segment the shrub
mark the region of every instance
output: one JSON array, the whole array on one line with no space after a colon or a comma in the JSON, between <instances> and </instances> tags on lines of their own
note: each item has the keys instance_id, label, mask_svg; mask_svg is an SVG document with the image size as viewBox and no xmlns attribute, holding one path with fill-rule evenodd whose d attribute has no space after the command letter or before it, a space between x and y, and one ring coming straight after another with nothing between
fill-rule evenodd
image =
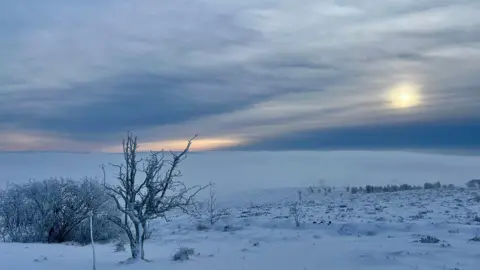
<instances>
[{"instance_id":1,"label":"shrub","mask_svg":"<svg viewBox=\"0 0 480 270\"><path fill-rule=\"evenodd\" d=\"M303 208L300 203L296 202L292 204L289 209L290 216L293 220L295 222L295 226L299 228L302 223L303 225L303 221L306 215Z\"/></svg>"},{"instance_id":2,"label":"shrub","mask_svg":"<svg viewBox=\"0 0 480 270\"><path fill-rule=\"evenodd\" d=\"M480 203L480 194L475 194L472 198L471 200L475 202Z\"/></svg>"},{"instance_id":3,"label":"shrub","mask_svg":"<svg viewBox=\"0 0 480 270\"><path fill-rule=\"evenodd\" d=\"M63 178L52 178L39 182L33 181L25 184L10 185L0 193L0 227L3 227L4 241L13 242L42 242L59 243L72 241L85 244L90 242L89 217L91 211L106 213L113 215L119 214L112 207L111 202L105 194L102 186L94 180L86 178L81 181L75 181ZM100 240L109 240L118 236L118 231L111 226L105 215L98 215L94 220L94 238Z\"/></svg>"},{"instance_id":4,"label":"shrub","mask_svg":"<svg viewBox=\"0 0 480 270\"><path fill-rule=\"evenodd\" d=\"M441 188L441 183L437 181L438 182L432 183L427 183L429 182L424 183L424 189L437 189Z\"/></svg>"},{"instance_id":5,"label":"shrub","mask_svg":"<svg viewBox=\"0 0 480 270\"><path fill-rule=\"evenodd\" d=\"M209 195L207 200L202 202L194 203L191 205L193 209L189 213L197 220L197 230L201 231L204 230L208 230L210 226L212 226L216 223L224 216L230 215L227 209L223 208L218 204L216 194L214 190L214 183L209 183Z\"/></svg>"},{"instance_id":6,"label":"shrub","mask_svg":"<svg viewBox=\"0 0 480 270\"><path fill-rule=\"evenodd\" d=\"M433 236L422 236L420 240L418 241L421 243L427 243L431 244L438 243L441 241L439 239Z\"/></svg>"},{"instance_id":7,"label":"shrub","mask_svg":"<svg viewBox=\"0 0 480 270\"><path fill-rule=\"evenodd\" d=\"M210 229L210 227L203 223L199 222L198 224L197 222L196 229L199 231L205 231Z\"/></svg>"},{"instance_id":8,"label":"shrub","mask_svg":"<svg viewBox=\"0 0 480 270\"><path fill-rule=\"evenodd\" d=\"M469 241L480 242L480 236L476 236L470 239L469 240Z\"/></svg>"},{"instance_id":9,"label":"shrub","mask_svg":"<svg viewBox=\"0 0 480 270\"><path fill-rule=\"evenodd\" d=\"M480 179L473 179L469 181L466 184L468 188L480 188Z\"/></svg>"},{"instance_id":10,"label":"shrub","mask_svg":"<svg viewBox=\"0 0 480 270\"><path fill-rule=\"evenodd\" d=\"M175 261L182 261L189 260L191 255L194 255L195 253L194 248L182 247L178 249L173 256L172 260Z\"/></svg>"},{"instance_id":11,"label":"shrub","mask_svg":"<svg viewBox=\"0 0 480 270\"><path fill-rule=\"evenodd\" d=\"M117 238L123 233L116 225L109 221L107 217L102 215L94 215L93 224L93 234L95 242L107 242ZM88 218L80 223L68 236L69 241L73 241L80 244L85 245L90 244L91 241L90 236L90 223Z\"/></svg>"},{"instance_id":12,"label":"shrub","mask_svg":"<svg viewBox=\"0 0 480 270\"><path fill-rule=\"evenodd\" d=\"M115 242L114 248L114 252L122 252L126 251L125 244L127 243L124 241L120 241L116 243Z\"/></svg>"}]
</instances>

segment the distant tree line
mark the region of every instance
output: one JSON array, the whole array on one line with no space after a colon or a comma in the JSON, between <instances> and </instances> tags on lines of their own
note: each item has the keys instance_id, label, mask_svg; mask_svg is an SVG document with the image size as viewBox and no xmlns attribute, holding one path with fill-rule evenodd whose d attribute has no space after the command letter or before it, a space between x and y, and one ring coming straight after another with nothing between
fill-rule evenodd
<instances>
[{"instance_id":1,"label":"distant tree line","mask_svg":"<svg viewBox=\"0 0 480 270\"><path fill-rule=\"evenodd\" d=\"M317 187L309 186L308 188L308 192L311 193L322 193L322 192L326 194L330 193L335 190L335 187L331 187L327 186Z\"/></svg>"},{"instance_id":2,"label":"distant tree line","mask_svg":"<svg viewBox=\"0 0 480 270\"><path fill-rule=\"evenodd\" d=\"M456 187L453 184L443 185L439 181L431 183L428 182L424 183L423 187L421 186L405 184L399 185L391 185L379 186L369 185L357 187L346 187L347 192L354 194L359 193L376 193L395 192L412 190L431 189L439 189L443 188L448 189L452 189Z\"/></svg>"}]
</instances>

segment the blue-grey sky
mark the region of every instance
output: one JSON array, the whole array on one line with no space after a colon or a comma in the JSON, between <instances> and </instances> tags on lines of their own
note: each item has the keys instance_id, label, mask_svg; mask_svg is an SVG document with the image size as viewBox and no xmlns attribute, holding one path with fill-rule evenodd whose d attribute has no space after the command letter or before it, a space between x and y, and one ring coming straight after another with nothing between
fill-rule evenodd
<instances>
[{"instance_id":1,"label":"blue-grey sky","mask_svg":"<svg viewBox=\"0 0 480 270\"><path fill-rule=\"evenodd\" d=\"M51 0L36 1L4 0L0 5L0 151L46 150L51 151L115 151L120 137L127 131L134 131L144 143L143 148L179 148L193 133L199 133L196 149L232 149L267 150L325 149L480 149L480 2L476 0L336 0L250 0L238 1L228 0L128 1L124 0L86 1Z\"/></svg>"}]
</instances>

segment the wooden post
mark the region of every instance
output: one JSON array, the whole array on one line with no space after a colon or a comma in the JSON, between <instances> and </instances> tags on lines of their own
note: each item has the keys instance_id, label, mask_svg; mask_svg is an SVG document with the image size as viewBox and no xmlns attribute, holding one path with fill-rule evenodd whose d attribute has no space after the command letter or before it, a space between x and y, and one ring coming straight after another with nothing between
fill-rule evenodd
<instances>
[{"instance_id":1,"label":"wooden post","mask_svg":"<svg viewBox=\"0 0 480 270\"><path fill-rule=\"evenodd\" d=\"M93 256L93 270L96 270L96 259L95 248L93 234L93 211L91 211L90 214L90 235L92 248Z\"/></svg>"}]
</instances>

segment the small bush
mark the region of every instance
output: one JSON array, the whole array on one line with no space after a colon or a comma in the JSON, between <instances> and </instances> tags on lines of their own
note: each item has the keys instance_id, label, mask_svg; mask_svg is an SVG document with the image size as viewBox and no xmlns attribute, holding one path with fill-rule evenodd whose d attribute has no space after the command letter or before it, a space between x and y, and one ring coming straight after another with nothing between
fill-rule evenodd
<instances>
[{"instance_id":1,"label":"small bush","mask_svg":"<svg viewBox=\"0 0 480 270\"><path fill-rule=\"evenodd\" d=\"M468 240L471 241L476 242L480 242L480 236L476 236L470 239Z\"/></svg>"},{"instance_id":2,"label":"small bush","mask_svg":"<svg viewBox=\"0 0 480 270\"><path fill-rule=\"evenodd\" d=\"M122 252L126 251L125 246L125 241L121 241L117 242L114 246L114 252Z\"/></svg>"},{"instance_id":3,"label":"small bush","mask_svg":"<svg viewBox=\"0 0 480 270\"><path fill-rule=\"evenodd\" d=\"M468 182L466 184L468 188L476 188L474 189L480 188L480 179L473 179Z\"/></svg>"},{"instance_id":4,"label":"small bush","mask_svg":"<svg viewBox=\"0 0 480 270\"><path fill-rule=\"evenodd\" d=\"M459 229L458 228L454 230L453 229L449 230L447 231L452 234L455 233L459 233Z\"/></svg>"},{"instance_id":5,"label":"small bush","mask_svg":"<svg viewBox=\"0 0 480 270\"><path fill-rule=\"evenodd\" d=\"M177 250L173 256L172 260L175 261L182 261L189 260L191 255L194 255L195 253L194 248L182 247L181 248Z\"/></svg>"},{"instance_id":6,"label":"small bush","mask_svg":"<svg viewBox=\"0 0 480 270\"><path fill-rule=\"evenodd\" d=\"M39 262L46 261L49 259L45 256L40 256L40 258L35 258L33 261L35 262Z\"/></svg>"},{"instance_id":7,"label":"small bush","mask_svg":"<svg viewBox=\"0 0 480 270\"><path fill-rule=\"evenodd\" d=\"M301 224L303 224L304 219L306 215L302 207L299 203L295 203L291 205L289 210L290 216L294 221L296 226L296 227L300 227Z\"/></svg>"},{"instance_id":8,"label":"small bush","mask_svg":"<svg viewBox=\"0 0 480 270\"><path fill-rule=\"evenodd\" d=\"M197 226L197 230L201 231L209 229L209 226L211 226L218 222L221 218L230 214L225 208L220 207L217 201L216 194L213 188L215 183L209 183L209 196L207 200L203 202L197 202L192 204L192 211L189 213L196 219L199 224Z\"/></svg>"},{"instance_id":9,"label":"small bush","mask_svg":"<svg viewBox=\"0 0 480 270\"><path fill-rule=\"evenodd\" d=\"M240 225L230 225L228 224L223 226L223 232L233 232L238 231L243 229L244 228ZM247 226L249 226L249 224L244 224Z\"/></svg>"},{"instance_id":10,"label":"small bush","mask_svg":"<svg viewBox=\"0 0 480 270\"><path fill-rule=\"evenodd\" d=\"M210 227L203 223L197 223L196 228L199 231L206 231L210 229Z\"/></svg>"},{"instance_id":11,"label":"small bush","mask_svg":"<svg viewBox=\"0 0 480 270\"><path fill-rule=\"evenodd\" d=\"M440 241L439 239L433 236L422 236L420 240L418 241L421 243L425 243L432 244L439 243Z\"/></svg>"}]
</instances>

